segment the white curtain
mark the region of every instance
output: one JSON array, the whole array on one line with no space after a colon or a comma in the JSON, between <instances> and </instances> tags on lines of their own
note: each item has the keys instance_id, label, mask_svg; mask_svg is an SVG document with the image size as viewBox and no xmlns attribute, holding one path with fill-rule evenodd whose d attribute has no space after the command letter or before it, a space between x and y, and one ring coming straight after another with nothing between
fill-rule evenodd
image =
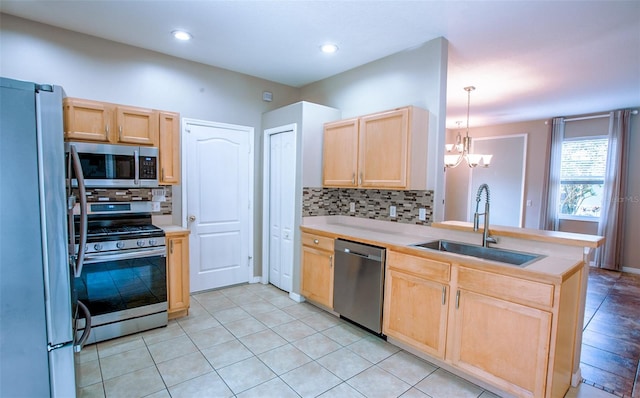
<instances>
[{"instance_id":1,"label":"white curtain","mask_svg":"<svg viewBox=\"0 0 640 398\"><path fill-rule=\"evenodd\" d=\"M542 207L543 211L543 223L542 228L548 230L558 230L559 224L559 219L558 215L561 166L562 144L564 137L565 122L563 117L553 119L551 134L550 149L549 153L550 157L550 162L548 172L547 183L545 187L546 193L544 196L546 200Z\"/></svg>"},{"instance_id":2,"label":"white curtain","mask_svg":"<svg viewBox=\"0 0 640 398\"><path fill-rule=\"evenodd\" d=\"M622 270L622 251L624 220L624 205L625 201L628 157L628 144L630 132L630 124L631 110L618 110L611 113L608 140L609 138L605 180L603 191L603 201L598 229L598 235L605 237L605 244L596 250L596 263L598 267L616 270Z\"/></svg>"}]
</instances>

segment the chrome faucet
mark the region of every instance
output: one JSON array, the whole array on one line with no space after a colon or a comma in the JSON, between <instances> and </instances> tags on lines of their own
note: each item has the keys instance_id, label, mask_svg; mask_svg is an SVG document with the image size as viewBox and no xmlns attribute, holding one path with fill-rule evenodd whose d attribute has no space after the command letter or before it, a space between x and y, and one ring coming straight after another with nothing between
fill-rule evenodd
<instances>
[{"instance_id":1,"label":"chrome faucet","mask_svg":"<svg viewBox=\"0 0 640 398\"><path fill-rule=\"evenodd\" d=\"M489 221L490 195L489 188L487 184L482 184L478 189L476 197L476 207L474 215L474 225L473 230L478 232L479 226L479 216L484 215L484 226L482 242L482 247L488 247L488 243L497 243L496 238L489 236ZM479 206L481 199L481 195L483 190L486 192L485 209L484 213L478 213Z\"/></svg>"}]
</instances>

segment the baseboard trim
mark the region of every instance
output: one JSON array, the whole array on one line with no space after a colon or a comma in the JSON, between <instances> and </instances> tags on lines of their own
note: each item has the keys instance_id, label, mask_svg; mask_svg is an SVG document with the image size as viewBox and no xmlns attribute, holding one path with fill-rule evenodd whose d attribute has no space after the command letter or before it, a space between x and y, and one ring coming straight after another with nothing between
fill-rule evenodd
<instances>
[{"instance_id":1,"label":"baseboard trim","mask_svg":"<svg viewBox=\"0 0 640 398\"><path fill-rule=\"evenodd\" d=\"M305 300L305 298L299 294L292 292L289 293L289 298L299 303L304 302Z\"/></svg>"},{"instance_id":2,"label":"baseboard trim","mask_svg":"<svg viewBox=\"0 0 640 398\"><path fill-rule=\"evenodd\" d=\"M622 270L624 272L636 274L640 274L640 268L627 267L623 267Z\"/></svg>"},{"instance_id":3,"label":"baseboard trim","mask_svg":"<svg viewBox=\"0 0 640 398\"><path fill-rule=\"evenodd\" d=\"M577 370L577 371L572 374L571 385L573 387L578 387L578 386L582 381L581 370L579 366Z\"/></svg>"}]
</instances>

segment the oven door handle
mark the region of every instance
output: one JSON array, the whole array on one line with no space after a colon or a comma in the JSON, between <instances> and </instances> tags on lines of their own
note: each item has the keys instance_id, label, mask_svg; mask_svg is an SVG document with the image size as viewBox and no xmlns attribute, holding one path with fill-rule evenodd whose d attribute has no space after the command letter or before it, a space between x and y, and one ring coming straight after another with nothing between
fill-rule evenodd
<instances>
[{"instance_id":1,"label":"oven door handle","mask_svg":"<svg viewBox=\"0 0 640 398\"><path fill-rule=\"evenodd\" d=\"M114 261L143 258L159 256L166 257L166 247L161 247L145 249L138 249L123 253L120 252L107 254L89 254L85 256L85 264L98 263L110 261Z\"/></svg>"}]
</instances>

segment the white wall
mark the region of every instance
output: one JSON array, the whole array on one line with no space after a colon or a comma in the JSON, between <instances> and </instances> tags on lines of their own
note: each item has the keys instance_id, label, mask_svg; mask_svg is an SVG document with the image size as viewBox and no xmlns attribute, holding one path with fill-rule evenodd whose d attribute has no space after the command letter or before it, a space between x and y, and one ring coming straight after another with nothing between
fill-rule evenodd
<instances>
[{"instance_id":1,"label":"white wall","mask_svg":"<svg viewBox=\"0 0 640 398\"><path fill-rule=\"evenodd\" d=\"M192 118L254 127L256 133L254 166L261 171L262 154L261 123L262 113L294 102L299 99L299 89L221 69L61 29L0 13L0 75L8 78L54 84L62 86L67 96L180 112L182 118ZM261 264L260 236L262 216L261 206L256 205L254 214L255 232L254 261L258 275ZM181 223L181 186L175 186L173 192L173 205L174 223ZM261 204L261 178L256 178L254 204ZM262 102L262 94L265 90L273 92L273 102Z\"/></svg>"},{"instance_id":2,"label":"white wall","mask_svg":"<svg viewBox=\"0 0 640 398\"><path fill-rule=\"evenodd\" d=\"M340 74L309 85L302 88L301 96L305 100L341 109L343 118L353 117L408 105L414 105L428 110L430 114L429 125L427 189L434 190L434 221L442 220L444 215L442 203L444 196L444 174L442 169L445 131L447 63L448 43L445 38L437 38L417 47L392 55Z\"/></svg>"}]
</instances>

